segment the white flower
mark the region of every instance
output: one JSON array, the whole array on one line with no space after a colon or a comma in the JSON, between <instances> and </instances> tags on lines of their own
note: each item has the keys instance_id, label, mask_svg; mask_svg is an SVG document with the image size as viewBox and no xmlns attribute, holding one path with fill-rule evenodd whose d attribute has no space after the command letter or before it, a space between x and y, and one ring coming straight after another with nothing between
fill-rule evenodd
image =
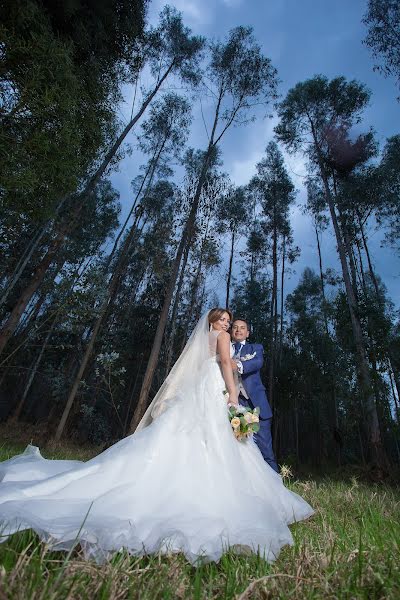
<instances>
[{"instance_id":1,"label":"white flower","mask_svg":"<svg viewBox=\"0 0 400 600\"><path fill-rule=\"evenodd\" d=\"M251 354L246 354L245 356L241 356L240 359L241 362L253 359L256 356L257 352L255 352Z\"/></svg>"}]
</instances>

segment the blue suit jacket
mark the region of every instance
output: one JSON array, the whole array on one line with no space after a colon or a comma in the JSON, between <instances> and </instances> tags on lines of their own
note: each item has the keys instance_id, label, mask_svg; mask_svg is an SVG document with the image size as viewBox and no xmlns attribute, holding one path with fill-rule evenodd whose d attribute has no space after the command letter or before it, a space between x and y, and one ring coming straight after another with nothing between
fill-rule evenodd
<instances>
[{"instance_id":1,"label":"blue suit jacket","mask_svg":"<svg viewBox=\"0 0 400 600\"><path fill-rule=\"evenodd\" d=\"M263 419L268 419L272 417L272 411L268 401L266 391L261 379L260 373L263 363L263 346L260 344L245 343L242 347L240 355L242 357L248 354L256 354L253 358L242 362L243 367L242 382L245 389L249 397L249 403L253 408L257 406L260 408L260 417Z\"/></svg>"}]
</instances>

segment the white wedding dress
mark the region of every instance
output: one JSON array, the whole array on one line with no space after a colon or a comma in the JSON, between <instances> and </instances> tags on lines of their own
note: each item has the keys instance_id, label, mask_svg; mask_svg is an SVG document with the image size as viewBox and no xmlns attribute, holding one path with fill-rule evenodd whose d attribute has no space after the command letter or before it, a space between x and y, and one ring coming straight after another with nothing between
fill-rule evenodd
<instances>
[{"instance_id":1,"label":"white wedding dress","mask_svg":"<svg viewBox=\"0 0 400 600\"><path fill-rule=\"evenodd\" d=\"M217 332L208 333L208 325L204 318L197 327L197 334L189 340L189 352L184 352L171 372L172 382L185 395L167 393L163 388L151 405L141 429L87 462L43 459L37 447L29 446L24 453L0 464L0 516L2 539L19 530L31 528L54 549L67 550L79 542L86 556L101 562L123 548L134 554L182 552L190 562L217 560L230 547L240 551L251 549L272 562L283 545L292 543L292 536L287 524L309 517L313 512L312 508L299 496L285 488L279 475L273 471L265 461L253 440L238 442L233 435L227 416L226 400L223 393L225 385L215 352ZM209 339L204 362L188 376L187 370L194 346L204 350L205 334ZM183 386L182 365L186 370Z\"/></svg>"}]
</instances>

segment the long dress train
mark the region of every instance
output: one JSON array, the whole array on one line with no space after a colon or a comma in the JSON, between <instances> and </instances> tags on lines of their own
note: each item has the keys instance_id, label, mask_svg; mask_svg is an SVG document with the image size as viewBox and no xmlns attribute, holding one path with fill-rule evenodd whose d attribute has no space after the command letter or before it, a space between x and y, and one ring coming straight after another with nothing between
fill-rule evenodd
<instances>
[{"instance_id":1,"label":"long dress train","mask_svg":"<svg viewBox=\"0 0 400 600\"><path fill-rule=\"evenodd\" d=\"M79 542L86 556L101 561L123 548L134 554L182 552L192 564L199 560L217 561L229 547L250 548L272 562L283 545L293 543L288 524L307 518L314 511L302 498L285 487L280 476L269 467L252 439L242 442L236 441L228 420L223 381L217 355L208 358L202 368L202 377L183 398L176 400L149 426L124 439L87 462L46 460L35 447L29 446L24 453L0 464L0 516L2 539L21 529L31 528L54 549L67 550Z\"/></svg>"}]
</instances>

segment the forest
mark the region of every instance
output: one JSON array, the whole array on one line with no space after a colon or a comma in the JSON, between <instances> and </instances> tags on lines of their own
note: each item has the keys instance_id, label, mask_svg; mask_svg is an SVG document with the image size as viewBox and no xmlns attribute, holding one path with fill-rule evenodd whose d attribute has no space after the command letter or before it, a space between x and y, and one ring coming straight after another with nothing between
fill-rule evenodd
<instances>
[{"instance_id":1,"label":"forest","mask_svg":"<svg viewBox=\"0 0 400 600\"><path fill-rule=\"evenodd\" d=\"M251 324L251 339L263 344L267 359L262 373L274 415L273 436L278 461L296 468L335 468L349 465L372 466L382 478L400 460L400 312L397 298L391 298L376 266L369 238L377 230L384 232L384 242L397 255L400 249L400 134L393 123L393 134L382 145L365 115L372 94L362 80L320 74L299 82L282 96L279 73L250 28L240 24L218 39L206 39L191 30L176 7L164 6L156 24L147 22L148 0L107 0L54 3L47 0L0 1L0 417L5 427L44 431L47 441L65 439L104 448L132 432L180 353L198 318L213 305L227 307ZM364 18L372 68L400 82L400 5L392 0L370 0ZM277 117L272 138L265 140L265 153L247 184L238 186L225 170L223 144L235 128L244 128L260 115L260 106L265 117ZM293 210L300 198L286 161L287 156L301 157L307 166L306 199L300 208L313 225L318 270L308 267L298 273L294 289L287 293L287 285L303 249L295 244ZM130 161L131 196L122 198L110 181L123 158ZM207 141L203 147L190 147L189 138L195 124L193 106L208 105L202 119ZM328 267L320 242L325 231L334 232L338 269ZM129 114L118 109L125 101L131 108Z\"/></svg>"}]
</instances>

